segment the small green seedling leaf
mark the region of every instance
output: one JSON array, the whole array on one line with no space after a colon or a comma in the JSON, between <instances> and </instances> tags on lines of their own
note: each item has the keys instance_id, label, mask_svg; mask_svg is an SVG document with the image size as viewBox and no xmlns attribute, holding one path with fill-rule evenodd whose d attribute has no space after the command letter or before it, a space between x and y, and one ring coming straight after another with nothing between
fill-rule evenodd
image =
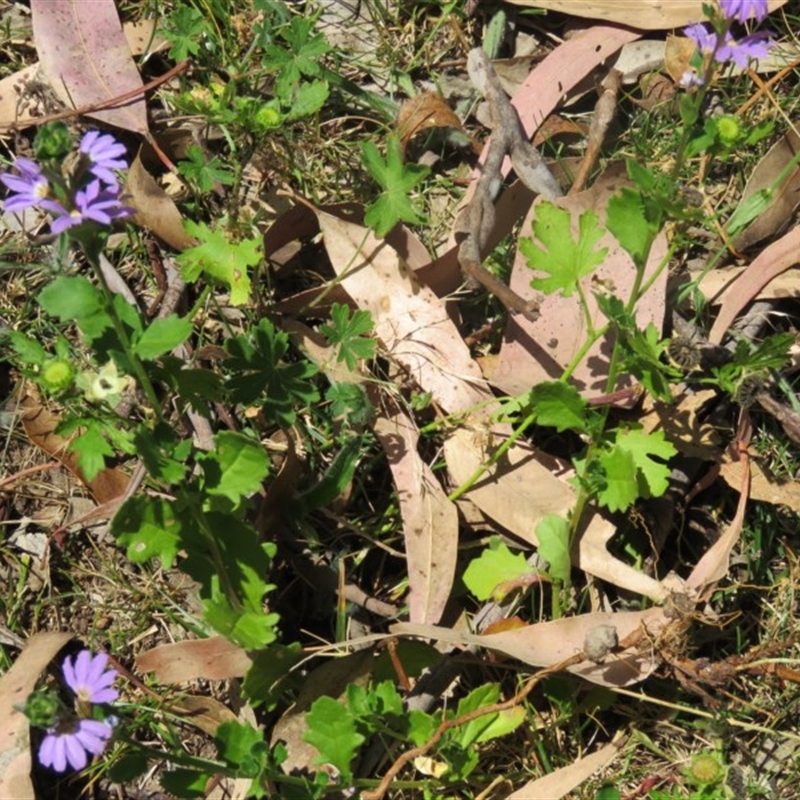
<instances>
[{"instance_id":1,"label":"small green seedling leaf","mask_svg":"<svg viewBox=\"0 0 800 800\"><path fill-rule=\"evenodd\" d=\"M537 424L544 426L553 427L559 432L570 430L582 432L586 430L586 402L575 387L560 381L549 381L540 383L533 387L529 395L529 402L535 411Z\"/></svg>"},{"instance_id":2,"label":"small green seedling leaf","mask_svg":"<svg viewBox=\"0 0 800 800\"><path fill-rule=\"evenodd\" d=\"M538 246L533 239L520 239L519 248L527 260L529 268L551 276L546 278L533 278L530 285L548 295L560 291L563 297L570 297L576 290L580 279L592 273L603 262L608 248L594 249L604 234L595 212L588 210L582 213L579 220L579 233L577 241L573 237L571 226L572 217L569 212L552 203L546 201L536 205L537 213L532 226L535 237L545 248Z\"/></svg>"},{"instance_id":3,"label":"small green seedling leaf","mask_svg":"<svg viewBox=\"0 0 800 800\"><path fill-rule=\"evenodd\" d=\"M340 496L352 481L360 454L363 440L361 436L352 436L344 443L321 479L308 489L297 494L286 511L290 517L298 517L329 505L336 497Z\"/></svg>"},{"instance_id":4,"label":"small green seedling leaf","mask_svg":"<svg viewBox=\"0 0 800 800\"><path fill-rule=\"evenodd\" d=\"M262 260L259 251L261 239L244 239L238 242L230 242L221 229L213 230L204 224L188 220L183 224L188 234L200 240L201 244L186 250L177 257L185 280L191 282L196 281L203 272L210 278L226 285L230 290L230 301L232 305L244 305L248 300L251 286L247 268L256 266Z\"/></svg>"},{"instance_id":5,"label":"small green seedling leaf","mask_svg":"<svg viewBox=\"0 0 800 800\"><path fill-rule=\"evenodd\" d=\"M343 781L349 782L352 776L351 763L357 751L365 740L364 736L357 732L355 718L348 709L331 697L323 696L315 701L306 716L307 731L303 739L311 744L319 751L320 755L315 761L316 764L332 764L341 774Z\"/></svg>"},{"instance_id":6,"label":"small green seedling leaf","mask_svg":"<svg viewBox=\"0 0 800 800\"><path fill-rule=\"evenodd\" d=\"M178 163L178 172L195 185L200 192L204 193L212 191L216 184L231 185L235 182L235 174L227 168L218 156L207 157L200 145L192 144L186 148L186 159Z\"/></svg>"},{"instance_id":7,"label":"small green seedling leaf","mask_svg":"<svg viewBox=\"0 0 800 800\"><path fill-rule=\"evenodd\" d=\"M493 537L488 548L481 555L470 562L463 575L463 582L470 592L480 601L484 601L493 596L497 587L507 583L511 583L531 574L533 570L521 553L512 553L506 545L497 537Z\"/></svg>"},{"instance_id":8,"label":"small green seedling leaf","mask_svg":"<svg viewBox=\"0 0 800 800\"><path fill-rule=\"evenodd\" d=\"M558 515L550 514L542 518L536 528L536 535L539 542L538 554L547 561L549 565L548 573L550 577L565 584L569 583L571 571L570 546L569 526L564 518Z\"/></svg>"},{"instance_id":9,"label":"small green seedling leaf","mask_svg":"<svg viewBox=\"0 0 800 800\"><path fill-rule=\"evenodd\" d=\"M187 340L192 330L192 323L187 319L173 314L161 319L153 320L134 344L134 351L142 360L153 360L177 347Z\"/></svg>"},{"instance_id":10,"label":"small green seedling leaf","mask_svg":"<svg viewBox=\"0 0 800 800\"><path fill-rule=\"evenodd\" d=\"M369 311L361 310L354 311L351 318L349 307L344 304L334 303L331 310L331 322L320 327L320 331L325 335L330 346L338 346L337 355L337 362L345 362L349 370L356 371L359 360L367 360L373 358L376 350L376 344L374 340L363 335L371 333L374 327L372 317Z\"/></svg>"},{"instance_id":11,"label":"small green seedling leaf","mask_svg":"<svg viewBox=\"0 0 800 800\"><path fill-rule=\"evenodd\" d=\"M378 237L383 237L400 221L416 224L424 223L425 219L414 207L409 195L416 185L428 175L429 167L403 163L402 146L398 137L390 136L387 141L387 153L385 161L373 142L363 142L362 147L363 161L370 174L383 189L377 200L369 206L364 219L366 225L372 228Z\"/></svg>"}]
</instances>

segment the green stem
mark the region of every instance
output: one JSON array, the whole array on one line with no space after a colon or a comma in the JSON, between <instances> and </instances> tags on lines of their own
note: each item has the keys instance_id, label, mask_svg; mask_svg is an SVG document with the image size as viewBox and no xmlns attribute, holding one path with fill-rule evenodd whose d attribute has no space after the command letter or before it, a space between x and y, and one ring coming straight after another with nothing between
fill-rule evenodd
<instances>
[{"instance_id":1,"label":"green stem","mask_svg":"<svg viewBox=\"0 0 800 800\"><path fill-rule=\"evenodd\" d=\"M103 275L98 256L91 248L84 246L84 251L93 269L104 294L106 302L106 309L114 327L115 332L129 362L133 368L134 374L158 421L163 422L163 412L154 387L139 357L134 351L130 338L123 322L118 315L114 306L114 295L111 291Z\"/></svg>"}]
</instances>

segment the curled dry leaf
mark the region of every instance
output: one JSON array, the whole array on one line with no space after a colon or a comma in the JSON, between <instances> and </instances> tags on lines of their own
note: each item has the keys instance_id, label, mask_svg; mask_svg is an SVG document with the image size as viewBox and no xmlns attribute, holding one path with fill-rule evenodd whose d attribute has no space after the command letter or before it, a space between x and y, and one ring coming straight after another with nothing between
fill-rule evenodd
<instances>
[{"instance_id":1,"label":"curled dry leaf","mask_svg":"<svg viewBox=\"0 0 800 800\"><path fill-rule=\"evenodd\" d=\"M253 663L245 651L222 637L212 637L207 639L195 640L187 640L154 648L143 653L136 658L135 664L138 672L154 672L157 680L164 684L180 683L196 679L219 680L243 676Z\"/></svg>"},{"instance_id":2,"label":"curled dry leaf","mask_svg":"<svg viewBox=\"0 0 800 800\"><path fill-rule=\"evenodd\" d=\"M423 637L455 645L475 645L502 653L530 665L542 667L552 666L582 651L587 634L602 625L615 627L620 642L641 629L650 643L669 622L662 608L651 608L644 611L600 612L535 624L487 635L470 634L443 627L405 623L397 623L389 628L393 634ZM645 679L658 666L652 649L649 645L640 649L634 646L612 654L600 665L587 660L567 668L570 672L600 685L614 687L630 685Z\"/></svg>"},{"instance_id":3,"label":"curled dry leaf","mask_svg":"<svg viewBox=\"0 0 800 800\"><path fill-rule=\"evenodd\" d=\"M136 223L149 230L176 250L182 251L195 245L196 241L184 231L182 215L174 202L147 171L143 165L140 151L137 155L128 171L126 185L126 201L135 209L136 213L133 219Z\"/></svg>"},{"instance_id":4,"label":"curled dry leaf","mask_svg":"<svg viewBox=\"0 0 800 800\"><path fill-rule=\"evenodd\" d=\"M455 505L450 501L430 468L420 457L417 449L419 434L413 421L398 409L394 409L392 415L376 419L373 428L386 454L395 484L402 518L409 583L409 609L411 622L436 624L441 617L452 588L456 569L459 521Z\"/></svg>"},{"instance_id":5,"label":"curled dry leaf","mask_svg":"<svg viewBox=\"0 0 800 800\"><path fill-rule=\"evenodd\" d=\"M758 192L774 188L770 203L758 217L733 240L734 247L740 251L746 250L764 239L776 234L789 223L800 203L800 166L796 163L782 180L778 182L780 176L790 162L795 159L800 148L800 135L791 129L772 146L756 166L748 180L739 203L739 208Z\"/></svg>"},{"instance_id":6,"label":"curled dry leaf","mask_svg":"<svg viewBox=\"0 0 800 800\"><path fill-rule=\"evenodd\" d=\"M0 678L0 771L0 797L9 800L25 800L36 796L30 777L32 767L28 718L16 707L24 702L29 694L34 691L42 673L63 647L74 637L70 633L46 632L37 634L28 639L23 650L9 669Z\"/></svg>"},{"instance_id":7,"label":"curled dry leaf","mask_svg":"<svg viewBox=\"0 0 800 800\"><path fill-rule=\"evenodd\" d=\"M671 29L697 22L702 22L706 18L702 7L705 0L637 0L633 3L616 0L582 0L578 3L573 0L509 0L512 4L549 10L575 16L620 24L634 28L649 30L660 30ZM788 0L768 0L770 12L780 8Z\"/></svg>"},{"instance_id":8,"label":"curled dry leaf","mask_svg":"<svg viewBox=\"0 0 800 800\"><path fill-rule=\"evenodd\" d=\"M401 106L396 123L397 130L404 152L410 140L423 131L435 128L452 128L463 130L461 121L441 95L425 91L408 100Z\"/></svg>"},{"instance_id":9,"label":"curled dry leaf","mask_svg":"<svg viewBox=\"0 0 800 800\"><path fill-rule=\"evenodd\" d=\"M42 69L55 93L67 108L105 103L144 86L140 74L134 61L122 27L114 0L95 0L89 3L78 0L30 0L35 42ZM141 134L148 134L146 102L143 94L119 105L86 114L108 124Z\"/></svg>"}]
</instances>

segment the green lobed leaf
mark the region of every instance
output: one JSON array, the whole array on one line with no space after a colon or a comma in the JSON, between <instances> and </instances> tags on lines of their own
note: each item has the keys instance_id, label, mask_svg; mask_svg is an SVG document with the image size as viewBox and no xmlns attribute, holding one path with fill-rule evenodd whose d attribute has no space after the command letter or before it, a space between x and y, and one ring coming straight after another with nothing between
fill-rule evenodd
<instances>
[{"instance_id":1,"label":"green lobed leaf","mask_svg":"<svg viewBox=\"0 0 800 800\"><path fill-rule=\"evenodd\" d=\"M261 245L261 238L245 239L238 242L229 241L222 229L213 230L204 224L188 220L183 223L188 234L200 240L200 244L186 250L177 257L184 279L189 282L196 281L203 272L209 277L226 285L230 290L230 301L232 305L243 305L248 301L251 287L248 268L256 266L261 260L259 249Z\"/></svg>"},{"instance_id":2,"label":"green lobed leaf","mask_svg":"<svg viewBox=\"0 0 800 800\"><path fill-rule=\"evenodd\" d=\"M492 537L489 547L483 551L481 555L470 562L463 574L463 582L470 592L480 601L484 601L492 597L496 587L506 582L513 581L527 575L531 574L532 568L521 553L512 553L506 545L497 537Z\"/></svg>"},{"instance_id":3,"label":"green lobed leaf","mask_svg":"<svg viewBox=\"0 0 800 800\"><path fill-rule=\"evenodd\" d=\"M572 233L572 214L553 203L546 201L536 205L536 216L532 225L534 236L544 247L537 245L533 239L524 238L519 241L519 249L526 258L530 268L546 274L547 278L533 278L530 285L548 295L560 291L563 297L569 297L576 291L579 280L593 272L603 262L608 248L594 249L605 233L599 225L597 215L591 210L584 211L579 218L579 235L576 241Z\"/></svg>"},{"instance_id":4,"label":"green lobed leaf","mask_svg":"<svg viewBox=\"0 0 800 800\"><path fill-rule=\"evenodd\" d=\"M569 525L562 516L551 514L543 517L536 528L536 535L539 542L538 552L549 564L548 574L554 579L560 581L565 584L569 583L571 571Z\"/></svg>"},{"instance_id":5,"label":"green lobed leaf","mask_svg":"<svg viewBox=\"0 0 800 800\"><path fill-rule=\"evenodd\" d=\"M13 330L6 333L18 359L24 364L37 365L42 365L48 358L48 354L40 343L18 332Z\"/></svg>"},{"instance_id":6,"label":"green lobed leaf","mask_svg":"<svg viewBox=\"0 0 800 800\"><path fill-rule=\"evenodd\" d=\"M641 192L626 187L611 198L608 204L606 219L606 227L630 256L638 269L644 269L653 242L663 223L663 215L658 215L654 219L650 213L650 205L646 203Z\"/></svg>"},{"instance_id":7,"label":"green lobed leaf","mask_svg":"<svg viewBox=\"0 0 800 800\"><path fill-rule=\"evenodd\" d=\"M321 753L314 763L319 764L329 763L336 767L345 783L349 783L352 777L351 763L361 745L365 742L365 737L357 732L355 717L340 703L330 697L322 696L315 701L306 715L306 722L308 729L303 738Z\"/></svg>"},{"instance_id":8,"label":"green lobed leaf","mask_svg":"<svg viewBox=\"0 0 800 800\"><path fill-rule=\"evenodd\" d=\"M536 421L539 425L553 427L559 432L570 430L582 432L586 430L586 412L587 404L575 387L569 384L559 381L547 381L535 385L529 394L529 402L536 412Z\"/></svg>"},{"instance_id":9,"label":"green lobed leaf","mask_svg":"<svg viewBox=\"0 0 800 800\"><path fill-rule=\"evenodd\" d=\"M361 335L371 333L374 327L372 317L369 311L361 310L354 311L351 318L349 307L344 304L334 303L331 312L331 323L321 326L320 330L327 338L329 345L334 346L338 345L337 362L345 361L348 368L352 371L356 370L359 360L374 358L376 347L375 341Z\"/></svg>"},{"instance_id":10,"label":"green lobed leaf","mask_svg":"<svg viewBox=\"0 0 800 800\"><path fill-rule=\"evenodd\" d=\"M134 351L142 360L152 360L165 353L169 352L187 340L192 331L192 323L187 319L173 314L161 319L153 320L134 343Z\"/></svg>"},{"instance_id":11,"label":"green lobed leaf","mask_svg":"<svg viewBox=\"0 0 800 800\"><path fill-rule=\"evenodd\" d=\"M285 121L294 121L317 113L323 106L328 98L330 91L328 82L321 80L317 80L310 82L303 82L299 84L294 92L289 108L285 116Z\"/></svg>"},{"instance_id":12,"label":"green lobed leaf","mask_svg":"<svg viewBox=\"0 0 800 800\"><path fill-rule=\"evenodd\" d=\"M616 447L630 453L638 470L645 482L647 492L641 495L645 497L659 497L668 489L670 471L668 464L658 462L652 457L667 460L676 454L675 446L665 439L664 432L656 430L649 433L639 428L632 428L625 430L621 429L616 432Z\"/></svg>"},{"instance_id":13,"label":"green lobed leaf","mask_svg":"<svg viewBox=\"0 0 800 800\"><path fill-rule=\"evenodd\" d=\"M70 441L68 449L77 455L78 465L88 481L92 481L105 467L105 461L106 457L110 458L114 456L114 451L105 438L102 425L87 419L85 431Z\"/></svg>"},{"instance_id":14,"label":"green lobed leaf","mask_svg":"<svg viewBox=\"0 0 800 800\"><path fill-rule=\"evenodd\" d=\"M203 490L211 495L227 497L236 506L244 498L258 491L268 473L269 463L265 450L259 443L248 437L232 431L222 431L214 437L215 449L198 456L204 475Z\"/></svg>"},{"instance_id":15,"label":"green lobed leaf","mask_svg":"<svg viewBox=\"0 0 800 800\"><path fill-rule=\"evenodd\" d=\"M184 523L178 514L175 504L163 498L138 495L128 499L114 516L111 526L111 534L121 545L126 547L128 559L136 563L143 563L151 558L158 557L163 568L171 568L182 545Z\"/></svg>"},{"instance_id":16,"label":"green lobed leaf","mask_svg":"<svg viewBox=\"0 0 800 800\"><path fill-rule=\"evenodd\" d=\"M265 772L269 764L269 751L264 732L256 729L249 723L236 720L229 720L222 723L217 727L214 738L220 757L237 777L244 777L256 779Z\"/></svg>"},{"instance_id":17,"label":"green lobed leaf","mask_svg":"<svg viewBox=\"0 0 800 800\"><path fill-rule=\"evenodd\" d=\"M454 717L456 718L498 702L500 695L500 688L498 684L488 683L476 688L459 701ZM450 740L457 743L465 750L471 747L478 739L491 725L497 716L497 711L476 718L465 724L458 726L450 732Z\"/></svg>"},{"instance_id":18,"label":"green lobed leaf","mask_svg":"<svg viewBox=\"0 0 800 800\"><path fill-rule=\"evenodd\" d=\"M105 311L105 304L102 292L82 276L62 276L57 277L39 293L38 302L47 313L57 317L63 322L79 322L83 318L92 316Z\"/></svg>"},{"instance_id":19,"label":"green lobed leaf","mask_svg":"<svg viewBox=\"0 0 800 800\"><path fill-rule=\"evenodd\" d=\"M415 225L425 222L425 218L417 212L410 198L410 193L418 183L428 175L430 168L419 165L403 163L402 146L397 136L390 136L387 140L387 152L385 161L373 142L365 142L361 144L363 161L370 174L381 186L383 190L378 199L369 206L364 218L365 224L374 230L376 237L384 237L401 220Z\"/></svg>"},{"instance_id":20,"label":"green lobed leaf","mask_svg":"<svg viewBox=\"0 0 800 800\"><path fill-rule=\"evenodd\" d=\"M598 492L598 501L612 512L627 509L639 496L636 465L633 455L628 451L615 445L602 452L598 458L598 464L603 473L604 483Z\"/></svg>"}]
</instances>

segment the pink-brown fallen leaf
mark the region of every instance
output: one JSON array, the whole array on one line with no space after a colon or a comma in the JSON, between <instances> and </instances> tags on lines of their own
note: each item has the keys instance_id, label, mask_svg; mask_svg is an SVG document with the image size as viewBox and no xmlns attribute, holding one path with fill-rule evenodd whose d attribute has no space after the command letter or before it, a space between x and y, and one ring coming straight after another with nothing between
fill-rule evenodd
<instances>
[{"instance_id":1,"label":"pink-brown fallen leaf","mask_svg":"<svg viewBox=\"0 0 800 800\"><path fill-rule=\"evenodd\" d=\"M140 672L154 672L158 681L165 684L180 683L196 679L221 680L243 676L252 665L252 661L244 650L221 637L212 637L207 639L197 640L188 640L156 647L138 656L135 661L136 669Z\"/></svg>"},{"instance_id":2,"label":"pink-brown fallen leaf","mask_svg":"<svg viewBox=\"0 0 800 800\"><path fill-rule=\"evenodd\" d=\"M396 635L416 636L456 645L475 645L502 653L529 665L547 667L565 660L583 649L586 638L597 626L606 625L616 628L617 637L621 641L641 628L649 636L656 636L669 622L662 608L651 608L644 611L608 612L589 613L568 618L535 624L507 631L485 635L470 634L443 627L408 623L395 623L389 630ZM600 664L584 661L567 669L591 682L610 687L630 685L645 679L658 666L651 656L650 648L632 648L611 654Z\"/></svg>"},{"instance_id":3,"label":"pink-brown fallen leaf","mask_svg":"<svg viewBox=\"0 0 800 800\"><path fill-rule=\"evenodd\" d=\"M117 468L102 469L90 482L79 468L76 454L68 450L69 441L65 439L55 432L61 419L47 409L34 385L28 382L20 389L18 408L20 419L26 434L33 444L60 462L85 484L99 505L109 503L124 494L130 479L123 471Z\"/></svg>"},{"instance_id":4,"label":"pink-brown fallen leaf","mask_svg":"<svg viewBox=\"0 0 800 800\"><path fill-rule=\"evenodd\" d=\"M125 189L127 194L127 201L135 210L134 222L150 231L176 250L182 251L195 245L196 241L183 229L183 218L175 203L148 172L143 165L140 152L133 161L127 174Z\"/></svg>"},{"instance_id":5,"label":"pink-brown fallen leaf","mask_svg":"<svg viewBox=\"0 0 800 800\"><path fill-rule=\"evenodd\" d=\"M386 454L395 485L402 519L409 583L409 608L411 621L434 624L440 620L452 588L456 568L459 522L456 507L447 497L441 485L430 468L420 457L417 449L419 433L413 421L398 408L388 416L378 418L372 426Z\"/></svg>"},{"instance_id":6,"label":"pink-brown fallen leaf","mask_svg":"<svg viewBox=\"0 0 800 800\"><path fill-rule=\"evenodd\" d=\"M800 263L800 225L791 230L781 238L764 249L750 264L738 279L727 288L719 300L721 308L709 335L709 341L713 344L720 344L724 338L726 333L744 307L753 300L766 285L777 276L794 266Z\"/></svg>"},{"instance_id":7,"label":"pink-brown fallen leaf","mask_svg":"<svg viewBox=\"0 0 800 800\"><path fill-rule=\"evenodd\" d=\"M30 777L32 765L31 759L28 718L16 707L24 703L29 694L34 691L42 673L63 647L73 638L73 634L56 632L46 632L37 634L28 639L24 648L12 665L0 678L0 764L0 796L5 800L26 800L36 796Z\"/></svg>"},{"instance_id":8,"label":"pink-brown fallen leaf","mask_svg":"<svg viewBox=\"0 0 800 800\"><path fill-rule=\"evenodd\" d=\"M752 434L752 427L750 423L749 414L746 410L742 410L736 440L729 449L737 453L740 479L738 489L740 495L735 515L732 521L728 524L720 537L699 560L686 581L687 588L695 593L699 602L709 598L717 584L728 573L731 551L739 540L744 524L748 501L750 494L750 462L746 449Z\"/></svg>"},{"instance_id":9,"label":"pink-brown fallen leaf","mask_svg":"<svg viewBox=\"0 0 800 800\"><path fill-rule=\"evenodd\" d=\"M386 241L377 239L367 228L317 209L317 216L327 252L341 285L359 308L370 311L375 325L375 334L391 358L404 367L414 381L425 391L429 391L440 407L449 413L466 412L481 403L492 400L492 394L484 384L481 373L442 303L432 291L421 285L404 259Z\"/></svg>"},{"instance_id":10,"label":"pink-brown fallen leaf","mask_svg":"<svg viewBox=\"0 0 800 800\"><path fill-rule=\"evenodd\" d=\"M744 251L761 241L779 232L792 218L800 202L800 166L796 163L779 183L779 178L790 162L795 159L800 148L800 135L789 129L786 134L777 141L756 165L749 177L739 203L740 208L750 198L761 190L773 190L769 204L756 219L734 238L733 245L738 251Z\"/></svg>"},{"instance_id":11,"label":"pink-brown fallen leaf","mask_svg":"<svg viewBox=\"0 0 800 800\"><path fill-rule=\"evenodd\" d=\"M512 4L561 12L565 14L607 22L617 23L633 28L648 30L667 30L706 20L703 10L704 0L615 0L532 0L509 0ZM788 0L768 0L768 6L771 13L785 4Z\"/></svg>"},{"instance_id":12,"label":"pink-brown fallen leaf","mask_svg":"<svg viewBox=\"0 0 800 800\"><path fill-rule=\"evenodd\" d=\"M519 395L541 381L558 379L587 338L586 322L577 294L565 298L558 293L541 298L539 318L534 323L519 316L509 319L492 383L508 395ZM611 286L616 297L628 298L634 284L636 271L632 260L610 233L606 233L597 246L609 248L604 263L582 282L595 329L607 322L599 310L591 287L597 284ZM558 199L555 203L572 214L574 232L581 214L589 210L594 210L603 225L608 200L627 183L624 165L613 165L589 190ZM605 393L612 345L612 338L608 335L595 344L572 375L572 380L587 398ZM666 270L662 270L659 277L636 306L636 317L640 328L644 329L652 322L661 333L665 312ZM524 255L518 249L510 280L510 287L524 299L531 300L540 296L529 284L535 274L528 266ZM663 233L656 237L646 268L647 277L661 264L667 250L667 237ZM520 236L530 236L532 222L536 217L537 200L524 222Z\"/></svg>"},{"instance_id":13,"label":"pink-brown fallen leaf","mask_svg":"<svg viewBox=\"0 0 800 800\"><path fill-rule=\"evenodd\" d=\"M206 697L190 695L182 698L176 702L170 704L169 710L180 716L182 721L192 725L210 736L214 736L220 724L237 720L236 715L226 706L212 697Z\"/></svg>"},{"instance_id":14,"label":"pink-brown fallen leaf","mask_svg":"<svg viewBox=\"0 0 800 800\"><path fill-rule=\"evenodd\" d=\"M31 0L31 7L34 38L42 69L55 93L67 107L79 107L106 102L144 85L125 37L114 0L94 0L90 3L79 0ZM117 106L86 114L105 123L144 135L149 132L145 97L142 95Z\"/></svg>"},{"instance_id":15,"label":"pink-brown fallen leaf","mask_svg":"<svg viewBox=\"0 0 800 800\"><path fill-rule=\"evenodd\" d=\"M723 267L711 270L698 282L698 288L709 303L716 305L720 304L727 291L748 267L740 267ZM796 297L800 296L800 270L791 268L776 276L765 286L759 291L754 299L772 299ZM689 275L697 275L696 272Z\"/></svg>"},{"instance_id":16,"label":"pink-brown fallen leaf","mask_svg":"<svg viewBox=\"0 0 800 800\"><path fill-rule=\"evenodd\" d=\"M576 789L596 772L611 763L628 741L629 735L619 730L612 742L562 768L530 782L508 796L508 800L560 800Z\"/></svg>"}]
</instances>

